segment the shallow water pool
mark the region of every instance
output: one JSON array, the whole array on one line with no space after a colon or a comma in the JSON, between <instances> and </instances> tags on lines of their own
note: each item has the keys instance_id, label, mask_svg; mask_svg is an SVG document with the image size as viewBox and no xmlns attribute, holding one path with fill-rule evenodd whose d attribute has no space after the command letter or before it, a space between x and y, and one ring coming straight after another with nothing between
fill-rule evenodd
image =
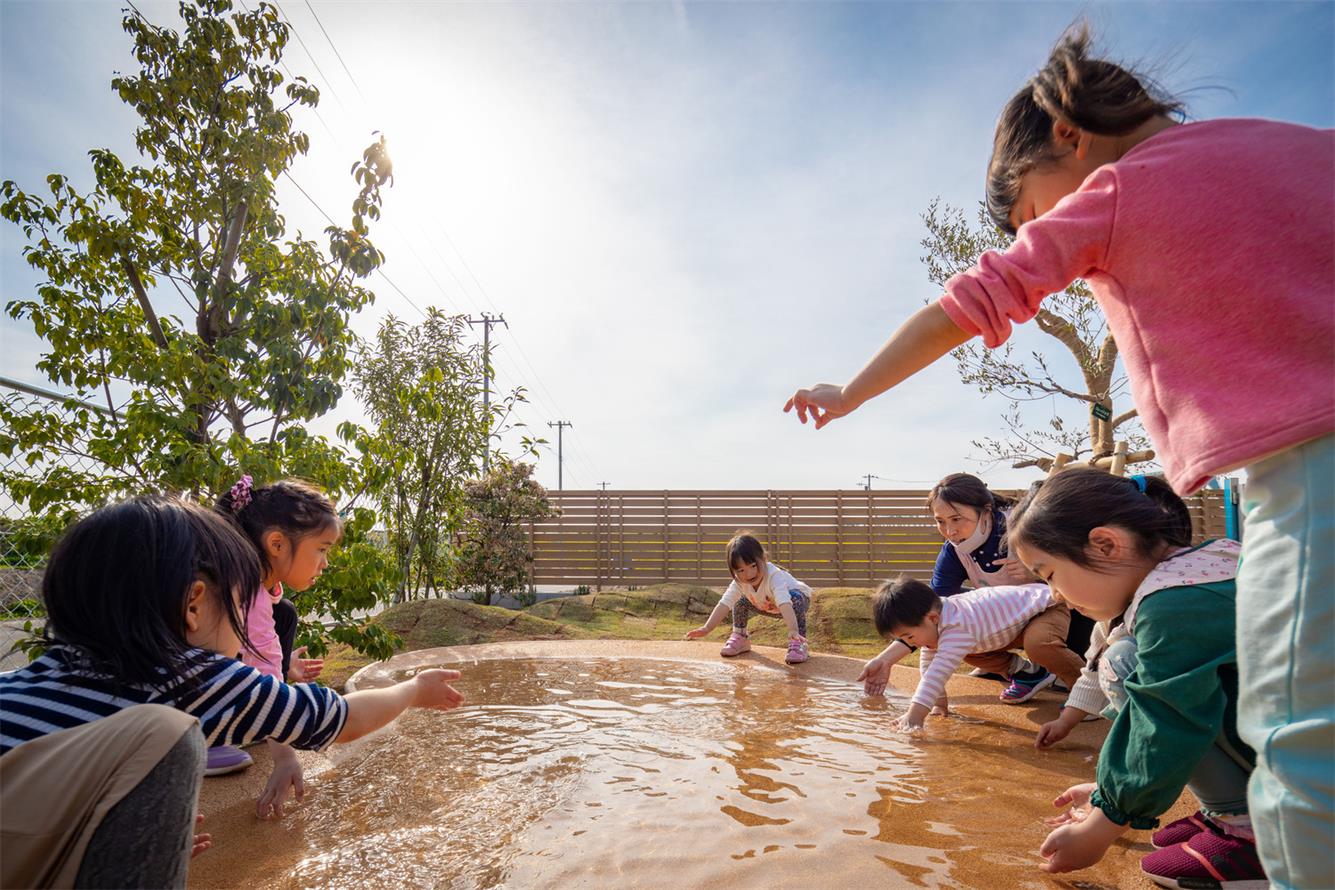
<instances>
[{"instance_id":1,"label":"shallow water pool","mask_svg":"<svg viewBox=\"0 0 1335 890\"><path fill-rule=\"evenodd\" d=\"M305 804L273 828L272 851L291 845L282 858L253 849L253 873L233 875L237 886L306 887L820 887L876 881L879 886L1051 887L1036 867L1052 794L1093 774L1083 751L1035 753L1031 734L963 718L934 722L930 739L913 741L888 729L905 700L866 699L858 686L747 664L616 658L530 658L457 663L469 704L450 714L410 711L388 729L341 752Z\"/></svg>"}]
</instances>

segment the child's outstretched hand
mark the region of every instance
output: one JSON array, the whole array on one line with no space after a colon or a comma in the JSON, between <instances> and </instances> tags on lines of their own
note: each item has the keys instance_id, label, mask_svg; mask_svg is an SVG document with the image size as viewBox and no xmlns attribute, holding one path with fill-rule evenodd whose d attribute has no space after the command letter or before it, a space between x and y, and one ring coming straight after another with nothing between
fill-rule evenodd
<instances>
[{"instance_id":1,"label":"child's outstretched hand","mask_svg":"<svg viewBox=\"0 0 1335 890\"><path fill-rule=\"evenodd\" d=\"M1053 801L1053 805L1058 808L1070 806L1070 808L1059 815L1045 820L1045 824L1051 827L1056 827L1073 822L1083 821L1089 814L1092 808L1090 803L1093 792L1097 787L1097 783L1084 783L1069 787Z\"/></svg>"},{"instance_id":2,"label":"child's outstretched hand","mask_svg":"<svg viewBox=\"0 0 1335 890\"><path fill-rule=\"evenodd\" d=\"M288 746L270 741L269 749L273 757L274 767L266 786L257 802L256 811L259 818L266 819L272 816L281 818L284 814L284 803L287 797L288 789L292 789L295 800L300 801L304 799L304 772L295 752Z\"/></svg>"},{"instance_id":3,"label":"child's outstretched hand","mask_svg":"<svg viewBox=\"0 0 1335 890\"><path fill-rule=\"evenodd\" d=\"M307 658L307 646L302 646L292 651L287 677L289 683L306 683L315 680L322 672L324 662L323 658Z\"/></svg>"},{"instance_id":4,"label":"child's outstretched hand","mask_svg":"<svg viewBox=\"0 0 1335 890\"><path fill-rule=\"evenodd\" d=\"M449 681L460 679L461 675L459 671L440 669L428 669L420 672L413 678L416 691L414 703L416 707L429 708L447 711L458 707L464 702L464 696L450 685Z\"/></svg>"},{"instance_id":5,"label":"child's outstretched hand","mask_svg":"<svg viewBox=\"0 0 1335 890\"><path fill-rule=\"evenodd\" d=\"M864 684L864 694L868 696L875 696L882 695L887 687L891 671L891 665L877 657L866 662L861 672L855 680Z\"/></svg>"},{"instance_id":6,"label":"child's outstretched hand","mask_svg":"<svg viewBox=\"0 0 1335 890\"><path fill-rule=\"evenodd\" d=\"M922 720L915 721L907 713L896 720L894 726L896 731L912 735L921 735L924 731L924 725Z\"/></svg>"},{"instance_id":7,"label":"child's outstretched hand","mask_svg":"<svg viewBox=\"0 0 1335 890\"><path fill-rule=\"evenodd\" d=\"M701 626L686 632L685 639L692 640L703 638L709 634L710 630L705 627Z\"/></svg>"},{"instance_id":8,"label":"child's outstretched hand","mask_svg":"<svg viewBox=\"0 0 1335 890\"><path fill-rule=\"evenodd\" d=\"M1109 820L1102 810L1089 806L1089 798L1096 786L1091 783L1070 787L1053 801L1056 806L1072 805L1070 811L1048 822L1058 824L1045 840L1039 852L1046 861L1042 866L1042 870L1049 873L1059 873L1086 868L1098 862L1115 839L1125 831L1125 827Z\"/></svg>"},{"instance_id":9,"label":"child's outstretched hand","mask_svg":"<svg viewBox=\"0 0 1335 890\"><path fill-rule=\"evenodd\" d=\"M815 428L819 429L834 419L850 413L853 408L846 403L842 387L829 384L820 384L811 388L798 389L785 404L784 411L796 410L799 421L805 424L809 413L815 423Z\"/></svg>"},{"instance_id":10,"label":"child's outstretched hand","mask_svg":"<svg viewBox=\"0 0 1335 890\"><path fill-rule=\"evenodd\" d=\"M212 841L211 834L207 833L195 833L192 837L192 846L190 856L192 859L212 846ZM201 826L205 817L201 814L197 814L195 822L196 829Z\"/></svg>"}]
</instances>

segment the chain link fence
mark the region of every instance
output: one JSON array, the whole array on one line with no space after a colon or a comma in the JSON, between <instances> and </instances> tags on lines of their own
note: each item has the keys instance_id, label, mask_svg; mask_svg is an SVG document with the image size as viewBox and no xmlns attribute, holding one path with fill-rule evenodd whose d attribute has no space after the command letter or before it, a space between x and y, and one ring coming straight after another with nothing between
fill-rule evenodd
<instances>
[{"instance_id":1,"label":"chain link fence","mask_svg":"<svg viewBox=\"0 0 1335 890\"><path fill-rule=\"evenodd\" d=\"M78 454L82 443L75 443L65 454L43 454L36 459L26 450L14 447L7 456L0 453L0 621L7 630L21 629L24 622L44 617L40 597L41 578L48 552L65 523L51 516L36 514L29 510L24 498L15 494L15 486L41 479L58 468L83 474L97 474L100 466L94 458ZM8 412L20 415L42 412L69 413L79 405L100 412L107 411L103 407L81 403L64 396L0 377L0 398ZM0 644L0 657L10 648Z\"/></svg>"}]
</instances>

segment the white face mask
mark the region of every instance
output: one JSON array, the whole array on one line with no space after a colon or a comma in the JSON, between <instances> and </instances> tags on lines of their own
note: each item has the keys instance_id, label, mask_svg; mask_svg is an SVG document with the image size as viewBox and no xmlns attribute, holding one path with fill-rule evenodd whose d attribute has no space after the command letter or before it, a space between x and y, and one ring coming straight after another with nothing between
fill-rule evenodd
<instances>
[{"instance_id":1,"label":"white face mask","mask_svg":"<svg viewBox=\"0 0 1335 890\"><path fill-rule=\"evenodd\" d=\"M1003 571L987 572L972 558L972 552L983 545L988 540L993 528L992 511L986 510L981 513L975 530L969 538L958 544L952 544L959 560L975 587L985 587L1003 583Z\"/></svg>"},{"instance_id":2,"label":"white face mask","mask_svg":"<svg viewBox=\"0 0 1335 890\"><path fill-rule=\"evenodd\" d=\"M974 532L964 541L953 545L958 555L970 554L974 550L986 543L992 531L992 514L990 510L983 509L980 513Z\"/></svg>"}]
</instances>

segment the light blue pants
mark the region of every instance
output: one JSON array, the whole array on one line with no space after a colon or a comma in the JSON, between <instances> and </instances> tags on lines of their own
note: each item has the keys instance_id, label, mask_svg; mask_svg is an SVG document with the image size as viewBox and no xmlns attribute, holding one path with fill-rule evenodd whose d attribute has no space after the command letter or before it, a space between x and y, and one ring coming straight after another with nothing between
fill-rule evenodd
<instances>
[{"instance_id":1,"label":"light blue pants","mask_svg":"<svg viewBox=\"0 0 1335 890\"><path fill-rule=\"evenodd\" d=\"M1257 753L1257 764L1248 787L1248 800L1262 861L1272 885L1284 888L1335 887L1335 556L1335 436L1326 436L1250 465L1244 493L1243 557L1237 583L1240 735Z\"/></svg>"}]
</instances>

